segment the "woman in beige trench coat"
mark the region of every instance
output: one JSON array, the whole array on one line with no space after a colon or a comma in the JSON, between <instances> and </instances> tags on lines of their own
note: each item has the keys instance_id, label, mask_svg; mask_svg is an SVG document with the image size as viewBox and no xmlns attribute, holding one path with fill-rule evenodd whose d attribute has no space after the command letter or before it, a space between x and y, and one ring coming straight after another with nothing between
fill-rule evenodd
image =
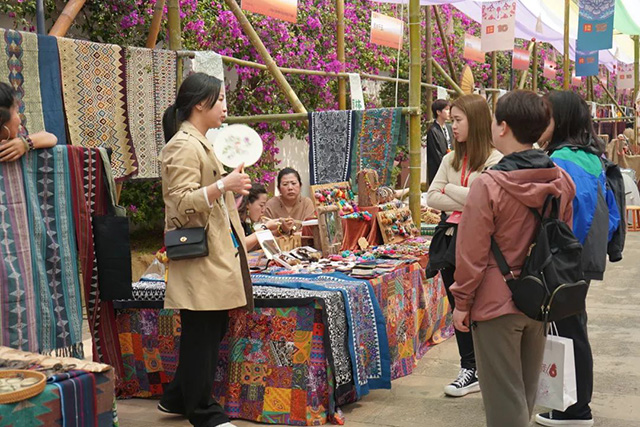
<instances>
[{"instance_id":1,"label":"woman in beige trench coat","mask_svg":"<svg viewBox=\"0 0 640 427\"><path fill-rule=\"evenodd\" d=\"M223 409L211 396L220 343L228 327L228 310L240 307L253 308L252 292L242 228L235 205L233 192L245 195L250 187L249 177L238 168L227 176L205 136L208 129L219 127L226 118L226 108L224 88L220 80L202 73L195 73L186 78L179 90L175 104L168 108L163 117L163 128L167 143L161 153L163 197L165 202L165 231L186 227L206 227L209 255L205 257L170 261L164 308L180 309L181 321L181 334L179 363L174 380L166 387L158 408L161 412L185 415L195 427L232 426Z\"/></svg>"}]
</instances>

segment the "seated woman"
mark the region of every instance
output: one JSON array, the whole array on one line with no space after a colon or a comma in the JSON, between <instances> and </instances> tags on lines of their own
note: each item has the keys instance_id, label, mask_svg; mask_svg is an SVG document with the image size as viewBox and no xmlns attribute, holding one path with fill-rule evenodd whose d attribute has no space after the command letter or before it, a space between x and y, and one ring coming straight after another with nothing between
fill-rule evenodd
<instances>
[{"instance_id":1,"label":"seated woman","mask_svg":"<svg viewBox=\"0 0 640 427\"><path fill-rule=\"evenodd\" d=\"M275 236L284 232L288 232L293 226L293 220L289 219L270 219L266 220L263 218L268 197L267 192L263 185L254 183L251 188L248 195L244 196L241 204L238 210L246 237L245 241L248 252L258 248L258 241L255 231L270 229Z\"/></svg>"},{"instance_id":2,"label":"seated woman","mask_svg":"<svg viewBox=\"0 0 640 427\"><path fill-rule=\"evenodd\" d=\"M8 162L18 160L28 151L40 148L47 148L55 146L57 142L57 137L50 133L43 131L34 134L23 136L18 136L21 126L21 120L19 114L19 104L15 92L11 86L4 82L0 82L0 162Z\"/></svg>"},{"instance_id":3,"label":"seated woman","mask_svg":"<svg viewBox=\"0 0 640 427\"><path fill-rule=\"evenodd\" d=\"M265 210L265 216L270 219L281 218L293 219L297 224L293 226L292 231L296 231L300 229L300 222L316 216L312 200L307 197L301 197L300 192L302 183L299 173L294 169L288 167L281 170L277 177L277 185L280 195L271 199L266 203Z\"/></svg>"}]
</instances>

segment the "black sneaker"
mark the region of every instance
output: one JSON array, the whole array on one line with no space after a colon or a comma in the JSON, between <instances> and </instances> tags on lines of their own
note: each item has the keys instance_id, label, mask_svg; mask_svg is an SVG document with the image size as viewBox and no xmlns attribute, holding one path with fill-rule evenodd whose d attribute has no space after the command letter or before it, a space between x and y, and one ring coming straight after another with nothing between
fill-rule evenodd
<instances>
[{"instance_id":1,"label":"black sneaker","mask_svg":"<svg viewBox=\"0 0 640 427\"><path fill-rule=\"evenodd\" d=\"M476 373L476 369L471 369L461 368L457 379L450 384L444 387L444 391L446 395L454 397L461 397L470 393L479 392L480 390L480 385Z\"/></svg>"},{"instance_id":2,"label":"black sneaker","mask_svg":"<svg viewBox=\"0 0 640 427\"><path fill-rule=\"evenodd\" d=\"M562 418L554 417L553 411L547 413L543 413L535 415L535 423L545 426L573 426L577 427L588 426L593 426L594 422L592 418L588 419L574 419Z\"/></svg>"},{"instance_id":3,"label":"black sneaker","mask_svg":"<svg viewBox=\"0 0 640 427\"><path fill-rule=\"evenodd\" d=\"M169 408L164 406L160 403L157 404L157 409L161 412L171 415L179 415L183 416L185 415L183 411L181 411L173 409L169 409Z\"/></svg>"}]
</instances>

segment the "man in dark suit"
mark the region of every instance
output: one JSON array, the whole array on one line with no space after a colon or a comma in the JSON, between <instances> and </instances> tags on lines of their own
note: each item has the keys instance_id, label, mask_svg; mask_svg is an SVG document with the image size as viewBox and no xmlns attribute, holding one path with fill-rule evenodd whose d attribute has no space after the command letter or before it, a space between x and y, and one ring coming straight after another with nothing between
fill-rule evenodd
<instances>
[{"instance_id":1,"label":"man in dark suit","mask_svg":"<svg viewBox=\"0 0 640 427\"><path fill-rule=\"evenodd\" d=\"M450 106L448 101L441 99L434 101L431 107L433 112L434 122L429 129L427 133L426 149L427 155L426 161L427 163L427 173L428 185L432 182L437 172L443 158L451 148L453 143L453 135L451 126L445 122L449 120Z\"/></svg>"}]
</instances>

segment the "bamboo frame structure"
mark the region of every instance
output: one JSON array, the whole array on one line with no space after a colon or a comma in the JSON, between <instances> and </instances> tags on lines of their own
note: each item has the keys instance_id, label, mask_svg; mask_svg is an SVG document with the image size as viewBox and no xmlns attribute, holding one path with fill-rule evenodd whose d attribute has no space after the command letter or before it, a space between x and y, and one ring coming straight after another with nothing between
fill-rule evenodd
<instances>
[{"instance_id":1,"label":"bamboo frame structure","mask_svg":"<svg viewBox=\"0 0 640 427\"><path fill-rule=\"evenodd\" d=\"M532 75L532 91L537 92L538 88L539 61L538 48L538 42L534 41L533 51L532 56L533 54Z\"/></svg>"},{"instance_id":2,"label":"bamboo frame structure","mask_svg":"<svg viewBox=\"0 0 640 427\"><path fill-rule=\"evenodd\" d=\"M569 38L570 16L570 0L564 0L564 44L563 67L563 90L570 90L570 81L571 77L570 72L569 45Z\"/></svg>"},{"instance_id":3,"label":"bamboo frame structure","mask_svg":"<svg viewBox=\"0 0 640 427\"><path fill-rule=\"evenodd\" d=\"M344 0L336 0L337 31L337 60L341 63L342 71L344 71L345 61L345 39L344 16L344 11L345 7ZM346 81L344 77L338 77L338 97L339 109L343 110L347 109L346 94Z\"/></svg>"},{"instance_id":4,"label":"bamboo frame structure","mask_svg":"<svg viewBox=\"0 0 640 427\"><path fill-rule=\"evenodd\" d=\"M168 0L168 17L169 39L169 47L171 50L178 51L182 50L181 22L180 15L180 9L179 0ZM177 86L179 87L183 78L183 61L177 61Z\"/></svg>"},{"instance_id":5,"label":"bamboo frame structure","mask_svg":"<svg viewBox=\"0 0 640 427\"><path fill-rule=\"evenodd\" d=\"M632 101L634 103L634 107L638 108L635 104L640 89L639 85L640 73L640 36L638 35L633 36L634 46L634 89ZM638 145L638 112L636 111L634 118L634 143Z\"/></svg>"},{"instance_id":6,"label":"bamboo frame structure","mask_svg":"<svg viewBox=\"0 0 640 427\"><path fill-rule=\"evenodd\" d=\"M421 181L420 177L421 167L421 114L420 110L421 102L421 81L422 63L420 29L420 0L410 0L409 5L409 29L410 51L410 69L409 106L414 109L417 108L416 112L410 115L409 120L409 160L410 164L409 168L410 178L409 205L414 222L418 228L420 227L421 215Z\"/></svg>"},{"instance_id":7,"label":"bamboo frame structure","mask_svg":"<svg viewBox=\"0 0 640 427\"><path fill-rule=\"evenodd\" d=\"M84 5L86 0L70 0L65 6L63 10L51 29L49 35L61 37L64 37L68 31L74 20Z\"/></svg>"},{"instance_id":8,"label":"bamboo frame structure","mask_svg":"<svg viewBox=\"0 0 640 427\"><path fill-rule=\"evenodd\" d=\"M146 47L151 49L155 48L162 21L165 2L165 0L157 0L154 9L153 17L152 19L146 44Z\"/></svg>"},{"instance_id":9,"label":"bamboo frame structure","mask_svg":"<svg viewBox=\"0 0 640 427\"><path fill-rule=\"evenodd\" d=\"M425 34L426 60L426 84L433 84L432 50L432 35L431 33L432 29L431 10L429 6L424 7L425 23ZM426 92L426 108L427 120L430 121L434 119L431 108L433 100L433 92L432 88L427 87Z\"/></svg>"},{"instance_id":10,"label":"bamboo frame structure","mask_svg":"<svg viewBox=\"0 0 640 427\"><path fill-rule=\"evenodd\" d=\"M443 45L447 62L449 68L450 76L455 83L458 84L458 79L457 81L455 69L448 46L446 42L447 39L444 32L442 23L439 11L437 6L432 6L433 8L435 18L438 29Z\"/></svg>"},{"instance_id":11,"label":"bamboo frame structure","mask_svg":"<svg viewBox=\"0 0 640 427\"><path fill-rule=\"evenodd\" d=\"M238 20L245 33L249 38L253 46L259 53L276 82L293 108L296 113L306 113L307 111L273 59L253 27L244 14L236 0L225 0L225 2Z\"/></svg>"},{"instance_id":12,"label":"bamboo frame structure","mask_svg":"<svg viewBox=\"0 0 640 427\"><path fill-rule=\"evenodd\" d=\"M43 0L36 0L36 18L37 24L36 22L37 33L42 35L46 34L44 9Z\"/></svg>"},{"instance_id":13,"label":"bamboo frame structure","mask_svg":"<svg viewBox=\"0 0 640 427\"><path fill-rule=\"evenodd\" d=\"M232 124L242 123L243 124L267 122L276 122L307 121L309 118L308 113L286 113L282 114L270 114L246 116L231 116L226 118L225 123ZM419 109L411 107L402 107L402 115L414 115L419 113Z\"/></svg>"},{"instance_id":14,"label":"bamboo frame structure","mask_svg":"<svg viewBox=\"0 0 640 427\"><path fill-rule=\"evenodd\" d=\"M523 70L520 79L518 86L518 90L519 88L521 90L525 88L526 82L528 76L529 68L525 69L527 70ZM533 53L536 42L535 40L531 40L528 46L528 50L530 55Z\"/></svg>"},{"instance_id":15,"label":"bamboo frame structure","mask_svg":"<svg viewBox=\"0 0 640 427\"><path fill-rule=\"evenodd\" d=\"M495 91L498 90L497 73L497 52L493 51L491 54L492 64L492 87L494 90L492 96L492 111L495 112L497 104L498 96L498 92Z\"/></svg>"},{"instance_id":16,"label":"bamboo frame structure","mask_svg":"<svg viewBox=\"0 0 640 427\"><path fill-rule=\"evenodd\" d=\"M624 115L625 113L614 96L611 93L607 87L602 83L600 79L595 79L599 82L598 83L608 96L621 114ZM594 80L594 76L590 76L590 79Z\"/></svg>"},{"instance_id":17,"label":"bamboo frame structure","mask_svg":"<svg viewBox=\"0 0 640 427\"><path fill-rule=\"evenodd\" d=\"M462 96L464 95L464 93L457 83L457 82L453 80L453 78L446 73L446 72L434 58L432 56L431 61L431 62L436 71L438 71L453 89L457 95Z\"/></svg>"}]
</instances>

